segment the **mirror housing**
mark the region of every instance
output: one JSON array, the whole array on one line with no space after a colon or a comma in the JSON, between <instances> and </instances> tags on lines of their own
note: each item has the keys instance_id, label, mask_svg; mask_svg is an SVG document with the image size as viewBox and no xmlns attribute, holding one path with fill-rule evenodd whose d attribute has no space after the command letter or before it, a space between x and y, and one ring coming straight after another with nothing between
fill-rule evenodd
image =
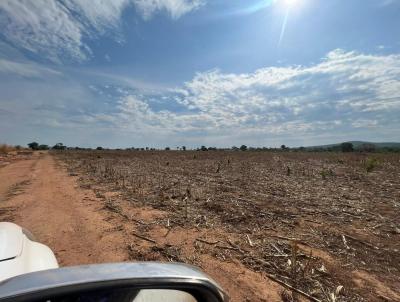
<instances>
[{"instance_id":1,"label":"mirror housing","mask_svg":"<svg viewBox=\"0 0 400 302\"><path fill-rule=\"evenodd\" d=\"M177 290L189 293L199 302L228 302L228 297L216 282L195 267L183 264L147 262L143 263L122 263L90 265L54 269L30 273L11 278L0 282L0 302L12 302L42 301L50 297L74 295L84 292L98 291L127 288L140 290L155 289Z\"/></svg>"}]
</instances>

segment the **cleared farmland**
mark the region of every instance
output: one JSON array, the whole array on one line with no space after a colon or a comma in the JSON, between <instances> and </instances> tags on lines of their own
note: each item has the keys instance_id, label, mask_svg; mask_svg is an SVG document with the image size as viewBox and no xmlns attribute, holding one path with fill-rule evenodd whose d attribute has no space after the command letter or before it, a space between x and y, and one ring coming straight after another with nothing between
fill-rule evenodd
<instances>
[{"instance_id":1,"label":"cleared farmland","mask_svg":"<svg viewBox=\"0 0 400 302\"><path fill-rule=\"evenodd\" d=\"M308 296L321 301L400 301L400 220L399 216L400 198L400 156L396 154L360 154L267 152L115 151L68 151L56 153L57 158L68 168L71 176L78 175L81 187L92 189L104 202L104 208L114 214L115 229L111 232L127 232L127 247L131 260L155 260L184 261L207 269L209 257L220 262L236 262L288 288L281 293L283 300Z\"/></svg>"}]
</instances>

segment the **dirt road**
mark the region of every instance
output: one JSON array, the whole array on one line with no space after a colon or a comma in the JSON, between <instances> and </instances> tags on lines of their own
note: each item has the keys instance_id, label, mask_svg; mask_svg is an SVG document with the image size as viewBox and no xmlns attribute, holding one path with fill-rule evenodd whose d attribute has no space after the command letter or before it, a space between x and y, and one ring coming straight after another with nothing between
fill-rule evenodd
<instances>
[{"instance_id":1,"label":"dirt road","mask_svg":"<svg viewBox=\"0 0 400 302\"><path fill-rule=\"evenodd\" d=\"M33 159L14 163L0 169L0 200L2 200L2 207L7 206L13 208L12 214L14 221L31 231L38 240L48 245L54 250L61 265L71 265L124 260L126 254L122 252L123 238L116 236L103 236L104 231L112 226L106 222L99 212L101 206L96 203L92 192L88 190L79 190L73 178L67 177L66 173L57 167L52 157L47 154L36 154Z\"/></svg>"},{"instance_id":2,"label":"dirt road","mask_svg":"<svg viewBox=\"0 0 400 302\"><path fill-rule=\"evenodd\" d=\"M131 261L142 260L144 256L140 254L141 243L136 243L129 234L134 230L132 226L121 218L104 209L104 200L99 199L92 190L79 187L77 177L69 175L64 168L59 165L49 153L36 153L28 160L14 162L0 169L0 221L13 221L30 230L37 238L41 242L49 246L54 251L61 266L108 262ZM204 256L201 260L202 268L221 284L229 293L233 301L281 301L280 295L282 288L259 274L248 270L239 263L225 262L219 261L211 257ZM136 213L143 222L153 214L150 209Z\"/></svg>"}]
</instances>

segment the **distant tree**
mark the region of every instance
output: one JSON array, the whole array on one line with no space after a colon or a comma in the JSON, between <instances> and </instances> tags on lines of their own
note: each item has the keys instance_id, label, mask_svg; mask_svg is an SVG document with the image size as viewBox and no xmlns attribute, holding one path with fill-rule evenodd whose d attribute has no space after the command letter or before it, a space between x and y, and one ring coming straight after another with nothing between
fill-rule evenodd
<instances>
[{"instance_id":1,"label":"distant tree","mask_svg":"<svg viewBox=\"0 0 400 302\"><path fill-rule=\"evenodd\" d=\"M36 142L31 142L33 143L29 143L28 146L30 149L34 150L38 150L39 144Z\"/></svg>"},{"instance_id":2,"label":"distant tree","mask_svg":"<svg viewBox=\"0 0 400 302\"><path fill-rule=\"evenodd\" d=\"M200 150L203 151L208 151L208 148L205 146L201 146Z\"/></svg>"},{"instance_id":3,"label":"distant tree","mask_svg":"<svg viewBox=\"0 0 400 302\"><path fill-rule=\"evenodd\" d=\"M243 151L247 151L248 147L245 145L241 145L240 150Z\"/></svg>"},{"instance_id":4,"label":"distant tree","mask_svg":"<svg viewBox=\"0 0 400 302\"><path fill-rule=\"evenodd\" d=\"M165 150L168 151L170 150L170 147L166 147Z\"/></svg>"},{"instance_id":5,"label":"distant tree","mask_svg":"<svg viewBox=\"0 0 400 302\"><path fill-rule=\"evenodd\" d=\"M181 150L182 149L184 151L186 151L186 146L182 146Z\"/></svg>"},{"instance_id":6,"label":"distant tree","mask_svg":"<svg viewBox=\"0 0 400 302\"><path fill-rule=\"evenodd\" d=\"M240 149L238 147L234 146L233 146L230 148L234 151L238 151Z\"/></svg>"},{"instance_id":7,"label":"distant tree","mask_svg":"<svg viewBox=\"0 0 400 302\"><path fill-rule=\"evenodd\" d=\"M376 150L376 146L373 144L369 143L365 143L360 146L359 150L365 152L375 152Z\"/></svg>"},{"instance_id":8,"label":"distant tree","mask_svg":"<svg viewBox=\"0 0 400 302\"><path fill-rule=\"evenodd\" d=\"M285 145L281 145L281 149L284 150L286 150L287 147Z\"/></svg>"},{"instance_id":9,"label":"distant tree","mask_svg":"<svg viewBox=\"0 0 400 302\"><path fill-rule=\"evenodd\" d=\"M353 144L349 142L344 142L346 143L342 143L341 146L341 151L344 152L353 152L354 150Z\"/></svg>"},{"instance_id":10,"label":"distant tree","mask_svg":"<svg viewBox=\"0 0 400 302\"><path fill-rule=\"evenodd\" d=\"M59 150L65 150L66 148L67 147L62 144L64 143L58 143L52 147L52 149Z\"/></svg>"},{"instance_id":11,"label":"distant tree","mask_svg":"<svg viewBox=\"0 0 400 302\"><path fill-rule=\"evenodd\" d=\"M99 146L95 149L98 150L104 150L103 147Z\"/></svg>"},{"instance_id":12,"label":"distant tree","mask_svg":"<svg viewBox=\"0 0 400 302\"><path fill-rule=\"evenodd\" d=\"M49 146L47 145L42 144L38 146L38 150L49 150Z\"/></svg>"}]
</instances>

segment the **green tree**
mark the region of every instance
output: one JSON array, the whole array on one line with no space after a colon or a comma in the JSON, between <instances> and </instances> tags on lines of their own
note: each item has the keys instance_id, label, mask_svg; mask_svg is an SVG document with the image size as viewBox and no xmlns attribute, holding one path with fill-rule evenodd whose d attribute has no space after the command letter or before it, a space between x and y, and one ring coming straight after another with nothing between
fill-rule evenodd
<instances>
[{"instance_id":1,"label":"green tree","mask_svg":"<svg viewBox=\"0 0 400 302\"><path fill-rule=\"evenodd\" d=\"M40 145L36 142L31 142L33 143L29 143L28 146L30 149L34 150L38 150L39 146Z\"/></svg>"},{"instance_id":2,"label":"green tree","mask_svg":"<svg viewBox=\"0 0 400 302\"><path fill-rule=\"evenodd\" d=\"M66 148L67 147L62 144L64 143L58 143L52 147L52 149L59 150L65 150Z\"/></svg>"},{"instance_id":3,"label":"green tree","mask_svg":"<svg viewBox=\"0 0 400 302\"><path fill-rule=\"evenodd\" d=\"M240 148L241 151L247 151L248 147L246 145L242 145Z\"/></svg>"},{"instance_id":4,"label":"green tree","mask_svg":"<svg viewBox=\"0 0 400 302\"><path fill-rule=\"evenodd\" d=\"M342 143L341 146L341 151L344 152L353 152L354 150L353 144L349 142L344 142L346 143Z\"/></svg>"}]
</instances>

